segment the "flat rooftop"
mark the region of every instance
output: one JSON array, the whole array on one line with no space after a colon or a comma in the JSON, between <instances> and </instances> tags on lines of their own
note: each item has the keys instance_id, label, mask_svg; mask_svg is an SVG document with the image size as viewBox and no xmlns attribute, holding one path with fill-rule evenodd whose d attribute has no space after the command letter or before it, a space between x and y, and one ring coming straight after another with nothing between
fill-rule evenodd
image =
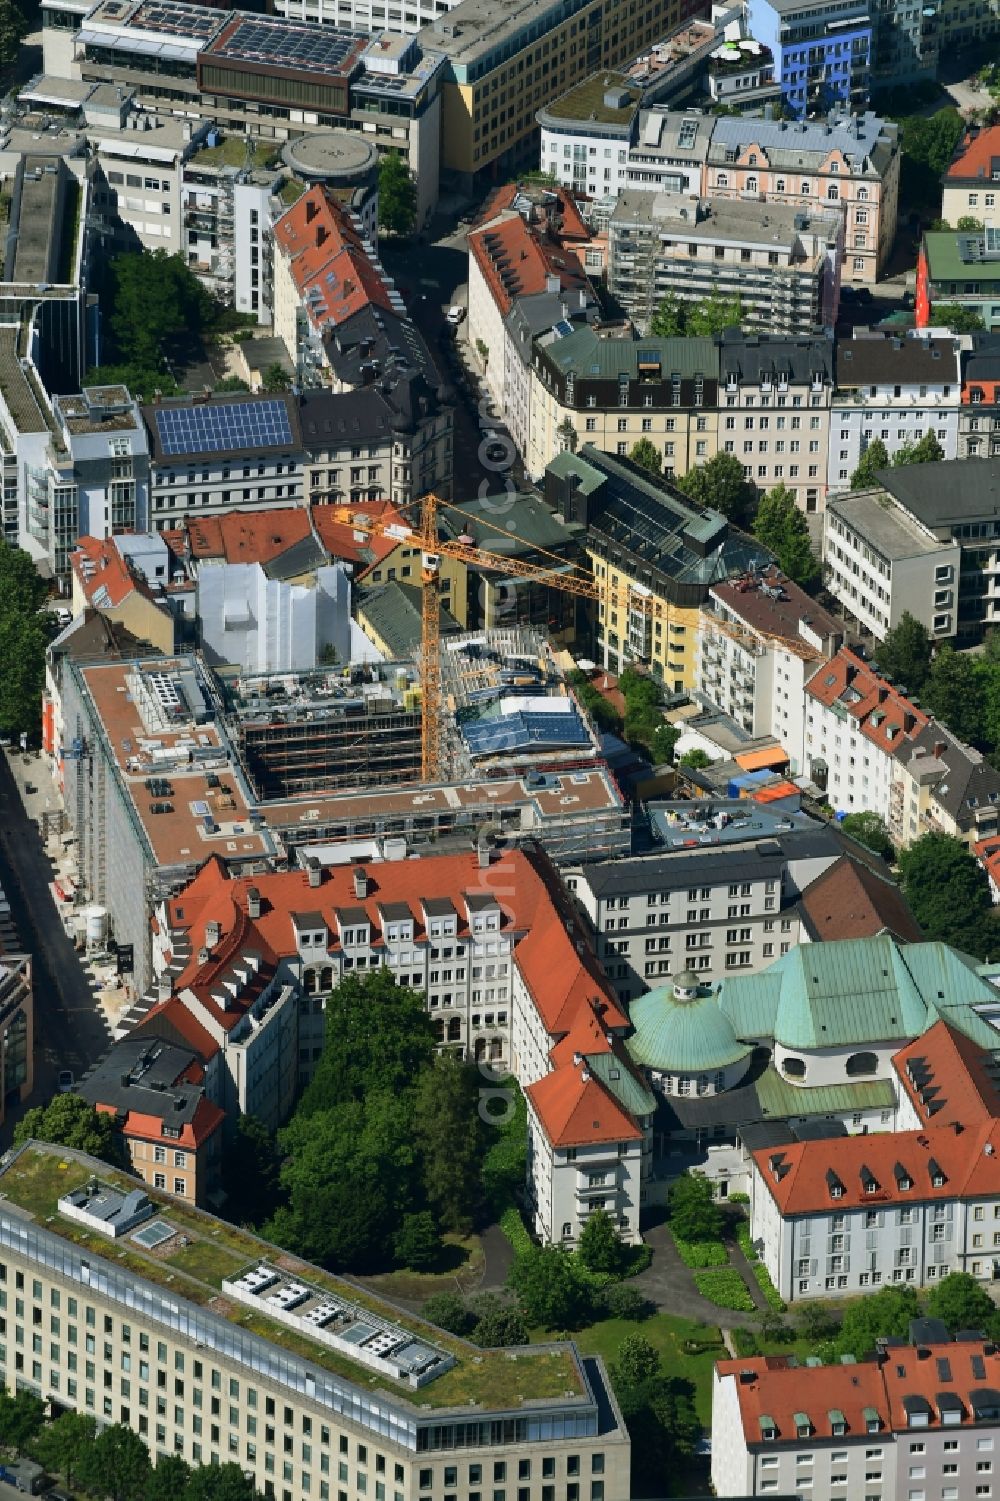
<instances>
[{"instance_id":1,"label":"flat rooftop","mask_svg":"<svg viewBox=\"0 0 1000 1501\"><path fill-rule=\"evenodd\" d=\"M736 582L724 582L714 585L711 592L727 609L754 630L801 642L808 634L821 639L843 638L843 626L790 579L767 574Z\"/></svg>"},{"instance_id":2,"label":"flat rooftop","mask_svg":"<svg viewBox=\"0 0 1000 1501\"><path fill-rule=\"evenodd\" d=\"M179 0L101 0L85 18L85 29L99 26L176 38L205 45L221 29L230 13Z\"/></svg>"},{"instance_id":3,"label":"flat rooftop","mask_svg":"<svg viewBox=\"0 0 1000 1501\"><path fill-rule=\"evenodd\" d=\"M579 121L627 127L635 115L642 97L642 89L623 73L601 71L591 75L539 111L544 124ZM625 104L609 104L607 97L625 96Z\"/></svg>"},{"instance_id":4,"label":"flat rooftop","mask_svg":"<svg viewBox=\"0 0 1000 1501\"><path fill-rule=\"evenodd\" d=\"M829 498L828 508L888 561L897 561L937 553L944 545L932 537L898 505L886 504L884 491L874 490L846 496Z\"/></svg>"},{"instance_id":5,"label":"flat rooftop","mask_svg":"<svg viewBox=\"0 0 1000 1501\"><path fill-rule=\"evenodd\" d=\"M47 1144L31 1142L0 1173L3 1196L0 1219L24 1216L36 1222L40 1230L72 1244L111 1267L163 1291L170 1300L188 1300L219 1320L231 1323L369 1392L379 1389L418 1418L423 1408L471 1412L480 1407L517 1410L534 1401L593 1402L575 1347L568 1343L535 1346L517 1350L479 1350L336 1277L276 1249L249 1233L154 1190L94 1159ZM354 1311L360 1324L367 1313L375 1326L412 1333L415 1346L435 1348L451 1358L451 1367L415 1393L411 1385L390 1379L308 1331L306 1319L291 1327L274 1317L264 1296L248 1302L223 1295L223 1287L267 1267L276 1273L267 1290L279 1292L293 1282L306 1288L310 1299L330 1299ZM59 1199L84 1189L96 1173L103 1188L126 1195L140 1187L162 1220L148 1217L138 1231L121 1236L108 1255L86 1226L59 1213ZM158 1223L174 1232L157 1245L148 1228ZM303 1301L297 1305L307 1312L315 1304Z\"/></svg>"},{"instance_id":6,"label":"flat rooftop","mask_svg":"<svg viewBox=\"0 0 1000 1501\"><path fill-rule=\"evenodd\" d=\"M668 227L686 239L731 240L767 248L776 243L787 245L794 243L799 234L836 235L840 222L837 213L808 213L791 205L768 203L764 205L736 200L697 200L682 195L629 189L621 193L611 222Z\"/></svg>"},{"instance_id":7,"label":"flat rooftop","mask_svg":"<svg viewBox=\"0 0 1000 1501\"><path fill-rule=\"evenodd\" d=\"M567 5L566 0L499 0L462 0L453 9L422 28L419 34L421 42L440 51L455 65L467 67L486 54L504 47L504 58L512 54L508 50L512 41L524 32L523 46L530 46L529 29L533 30L535 40L582 6L583 0Z\"/></svg>"},{"instance_id":8,"label":"flat rooftop","mask_svg":"<svg viewBox=\"0 0 1000 1501\"><path fill-rule=\"evenodd\" d=\"M687 854L781 838L800 833L823 834L826 828L800 810L787 812L773 810L747 799L703 798L689 802L650 806L648 811L654 836L661 848L654 853L661 855L668 852ZM648 855L636 858L649 859Z\"/></svg>"},{"instance_id":9,"label":"flat rooftop","mask_svg":"<svg viewBox=\"0 0 1000 1501\"><path fill-rule=\"evenodd\" d=\"M259 67L290 69L326 76L350 78L358 70L361 58L371 41L368 35L331 26L292 22L271 16L236 14L205 49L206 56L214 61L234 61Z\"/></svg>"}]
</instances>

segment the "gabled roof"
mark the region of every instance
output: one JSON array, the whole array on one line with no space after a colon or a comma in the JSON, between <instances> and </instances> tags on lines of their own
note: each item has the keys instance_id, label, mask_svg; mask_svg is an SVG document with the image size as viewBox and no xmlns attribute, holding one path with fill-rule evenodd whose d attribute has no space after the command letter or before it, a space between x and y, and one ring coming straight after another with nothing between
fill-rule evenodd
<instances>
[{"instance_id":1,"label":"gabled roof","mask_svg":"<svg viewBox=\"0 0 1000 1501\"><path fill-rule=\"evenodd\" d=\"M76 548L70 553L69 561L87 602L101 609L118 607L134 592L152 600L152 594L147 583L133 572L119 550L114 537L103 539L83 535L78 540Z\"/></svg>"},{"instance_id":2,"label":"gabled roof","mask_svg":"<svg viewBox=\"0 0 1000 1501\"><path fill-rule=\"evenodd\" d=\"M468 234L469 255L474 259L502 316L506 317L517 297L546 291L551 276L562 290L587 290L589 284L576 256L535 232L516 211L511 211L499 220L495 220Z\"/></svg>"},{"instance_id":3,"label":"gabled roof","mask_svg":"<svg viewBox=\"0 0 1000 1501\"><path fill-rule=\"evenodd\" d=\"M845 1435L855 1439L869 1432L869 1421L876 1422L883 1433L889 1426L889 1409L880 1369L874 1361L845 1365L825 1365L814 1369L800 1367L794 1357L785 1355L744 1358L717 1362L716 1370L720 1377L733 1376L747 1445L788 1441L803 1443L798 1433L800 1417L807 1418L811 1436L824 1441L834 1436L834 1425L843 1419ZM764 1433L773 1429L774 1438L764 1439Z\"/></svg>"},{"instance_id":4,"label":"gabled roof","mask_svg":"<svg viewBox=\"0 0 1000 1501\"><path fill-rule=\"evenodd\" d=\"M894 1055L893 1062L900 1084L920 1118L935 1126L948 1126L957 1122L969 1126L1000 1118L1000 1035L995 1049L983 1048L942 1019Z\"/></svg>"},{"instance_id":5,"label":"gabled roof","mask_svg":"<svg viewBox=\"0 0 1000 1501\"><path fill-rule=\"evenodd\" d=\"M308 189L274 224L274 242L289 263L292 279L310 321L319 329L327 320L339 325L372 302L388 312L401 305L372 261L348 210L321 184Z\"/></svg>"},{"instance_id":6,"label":"gabled roof","mask_svg":"<svg viewBox=\"0 0 1000 1501\"><path fill-rule=\"evenodd\" d=\"M969 127L957 148L953 159L945 172L942 180L945 187L971 183L988 185L992 184L994 171L1000 173L1000 126Z\"/></svg>"},{"instance_id":7,"label":"gabled roof","mask_svg":"<svg viewBox=\"0 0 1000 1501\"><path fill-rule=\"evenodd\" d=\"M892 880L888 872L880 876L867 865L845 853L805 888L799 901L799 910L813 941L874 937L886 932L905 942L921 942L923 935L910 910L900 889Z\"/></svg>"},{"instance_id":8,"label":"gabled roof","mask_svg":"<svg viewBox=\"0 0 1000 1501\"><path fill-rule=\"evenodd\" d=\"M617 1141L641 1140L643 1130L583 1061L578 1065L570 1065L551 1072L526 1088L525 1094L544 1127L552 1147L560 1148Z\"/></svg>"},{"instance_id":9,"label":"gabled roof","mask_svg":"<svg viewBox=\"0 0 1000 1501\"><path fill-rule=\"evenodd\" d=\"M806 684L806 696L856 722L861 734L884 754L893 754L931 722L926 714L846 646L828 662L821 665ZM909 466L916 468L933 466Z\"/></svg>"},{"instance_id":10,"label":"gabled roof","mask_svg":"<svg viewBox=\"0 0 1000 1501\"><path fill-rule=\"evenodd\" d=\"M400 545L398 539L380 535L371 535L335 518L332 513L333 507L320 504L312 507L313 526L325 549L331 556L357 565L357 576L362 578L369 569L385 559ZM378 520L390 520L397 510L389 501L358 503L349 509L358 516ZM409 525L408 519L400 516L400 520Z\"/></svg>"},{"instance_id":11,"label":"gabled roof","mask_svg":"<svg viewBox=\"0 0 1000 1501\"><path fill-rule=\"evenodd\" d=\"M975 819L976 810L1000 803L1000 774L980 752L958 740L947 728L935 720L916 733L899 752L899 760L918 776L926 768L926 779L932 787L934 799L958 824L971 827Z\"/></svg>"},{"instance_id":12,"label":"gabled roof","mask_svg":"<svg viewBox=\"0 0 1000 1501\"><path fill-rule=\"evenodd\" d=\"M193 516L176 529L162 534L164 540L174 553L197 560L221 559L229 563L252 563L269 564L304 543L314 541L309 511L301 506L282 509L241 510L212 516ZM313 566L324 559L318 556Z\"/></svg>"}]
</instances>

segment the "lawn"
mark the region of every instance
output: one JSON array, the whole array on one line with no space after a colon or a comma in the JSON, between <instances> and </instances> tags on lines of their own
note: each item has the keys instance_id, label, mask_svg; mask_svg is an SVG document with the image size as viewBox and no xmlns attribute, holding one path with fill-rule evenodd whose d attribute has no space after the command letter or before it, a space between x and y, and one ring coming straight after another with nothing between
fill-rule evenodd
<instances>
[{"instance_id":1,"label":"lawn","mask_svg":"<svg viewBox=\"0 0 1000 1501\"><path fill-rule=\"evenodd\" d=\"M408 1302L421 1302L438 1292L474 1292L474 1285L483 1268L484 1257L479 1236L444 1235L445 1250L440 1268L432 1272L418 1272L407 1270L398 1270L363 1278L364 1284L377 1294L392 1299L401 1299Z\"/></svg>"},{"instance_id":2,"label":"lawn","mask_svg":"<svg viewBox=\"0 0 1000 1501\"><path fill-rule=\"evenodd\" d=\"M242 168L247 161L246 142L245 137L227 136L215 147L203 147L196 152L192 160L193 166L226 166ZM266 167L276 158L279 149L277 144L254 144L252 152L252 163L254 167Z\"/></svg>"},{"instance_id":3,"label":"lawn","mask_svg":"<svg viewBox=\"0 0 1000 1501\"><path fill-rule=\"evenodd\" d=\"M220 1288L224 1279L238 1274L246 1265L246 1258L208 1240L191 1241L165 1257L171 1266L216 1288Z\"/></svg>"},{"instance_id":4,"label":"lawn","mask_svg":"<svg viewBox=\"0 0 1000 1501\"><path fill-rule=\"evenodd\" d=\"M639 1334L660 1353L664 1368L669 1374L690 1380L695 1388L695 1403L699 1418L707 1428L711 1422L711 1388L713 1368L716 1360L728 1357L718 1329L664 1313L657 1313L641 1321L614 1319L601 1320L571 1335L582 1353L601 1355L607 1365L613 1363L620 1345L627 1336ZM558 1336L545 1331L532 1331L532 1339L550 1339ZM694 1351L687 1348L689 1341L697 1347Z\"/></svg>"}]
</instances>

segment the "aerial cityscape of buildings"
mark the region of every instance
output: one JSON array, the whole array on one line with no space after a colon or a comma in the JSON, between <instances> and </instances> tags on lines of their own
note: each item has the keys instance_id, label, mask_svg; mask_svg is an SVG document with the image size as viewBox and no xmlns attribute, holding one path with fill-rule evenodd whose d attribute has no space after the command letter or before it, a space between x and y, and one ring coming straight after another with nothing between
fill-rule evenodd
<instances>
[{"instance_id":1,"label":"aerial cityscape of buildings","mask_svg":"<svg viewBox=\"0 0 1000 1501\"><path fill-rule=\"evenodd\" d=\"M4 1428L4 1402L17 1401L50 1433L67 1413L140 1441L152 1464L225 1469L226 1501L627 1501L669 1494L835 1501L991 1501L1000 1428L1000 928L1000 133L991 81L1000 49L997 7L828 0L500 0L279 0L264 13L206 0L44 0L6 57L0 123L0 1368L0 1485L30 1462ZM344 1226L384 1211L380 1254L335 1252L301 1212L309 1180L322 1213ZM105 1484L42 1446L28 1488ZM418 1203L434 1137L469 1203L459 1213L441 1182ZM413 1140L389 1140L394 1109Z\"/></svg>"}]
</instances>

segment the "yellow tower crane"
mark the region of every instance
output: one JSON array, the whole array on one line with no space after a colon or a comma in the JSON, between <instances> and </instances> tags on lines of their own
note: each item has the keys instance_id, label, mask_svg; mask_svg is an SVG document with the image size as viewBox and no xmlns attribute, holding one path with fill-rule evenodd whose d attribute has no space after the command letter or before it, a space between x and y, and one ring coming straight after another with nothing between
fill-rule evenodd
<instances>
[{"instance_id":1,"label":"yellow tower crane","mask_svg":"<svg viewBox=\"0 0 1000 1501\"><path fill-rule=\"evenodd\" d=\"M440 780L440 741L442 705L439 578L441 556L449 556L473 568L539 583L610 608L619 608L661 619L667 612L663 602L638 585L623 592L546 549L534 548L552 561L548 564L530 563L477 546L468 530L453 539L438 536L438 511L443 507L516 542L516 536L496 524L464 512L461 507L427 493L419 503L419 518L412 523L400 518L405 507L393 517L368 517L359 506L329 506L332 518L367 536L382 537L421 549L422 617L420 672L422 699L422 778L426 783ZM749 647L759 647L762 638L807 661L822 659L821 654L802 640L759 630L750 630L701 611L697 629L724 635Z\"/></svg>"}]
</instances>

